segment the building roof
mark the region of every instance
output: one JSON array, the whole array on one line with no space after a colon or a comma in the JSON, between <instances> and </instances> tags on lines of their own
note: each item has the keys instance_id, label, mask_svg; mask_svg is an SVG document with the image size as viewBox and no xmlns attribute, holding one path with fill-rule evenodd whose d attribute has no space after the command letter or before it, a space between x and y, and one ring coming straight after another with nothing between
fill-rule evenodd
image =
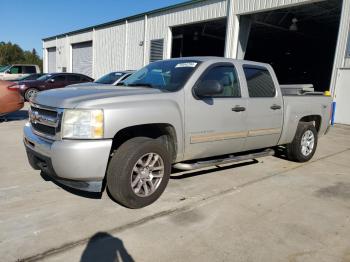
<instances>
[{"instance_id":1,"label":"building roof","mask_svg":"<svg viewBox=\"0 0 350 262\"><path fill-rule=\"evenodd\" d=\"M150 15L182 7L194 4L200 2L207 1L205 0L190 0L192 1L188 1L173 5L167 7L161 8L146 12L127 17L100 24L95 25L81 29L76 30L65 33L60 34L48 37L42 39L43 41L47 41L62 37L64 37L68 35L72 35L86 32L91 31L94 29L106 27L122 23L120 22L125 22L126 20L130 20L144 17L146 15Z\"/></svg>"}]
</instances>

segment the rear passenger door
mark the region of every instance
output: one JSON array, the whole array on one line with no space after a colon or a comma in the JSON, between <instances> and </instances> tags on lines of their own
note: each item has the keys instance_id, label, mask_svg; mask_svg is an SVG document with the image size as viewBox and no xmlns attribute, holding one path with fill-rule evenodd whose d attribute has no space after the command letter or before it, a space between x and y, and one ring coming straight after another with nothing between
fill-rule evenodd
<instances>
[{"instance_id":1,"label":"rear passenger door","mask_svg":"<svg viewBox=\"0 0 350 262\"><path fill-rule=\"evenodd\" d=\"M67 85L69 85L76 84L81 82L81 77L77 75L67 75Z\"/></svg>"},{"instance_id":2,"label":"rear passenger door","mask_svg":"<svg viewBox=\"0 0 350 262\"><path fill-rule=\"evenodd\" d=\"M245 150L249 150L269 147L277 145L281 133L283 121L283 101L282 96L278 91L276 87L278 83L275 75L271 73L270 69L266 67L253 65L243 65L243 71L246 79L245 83L249 94L247 110L247 124L248 134L244 149Z\"/></svg>"}]
</instances>

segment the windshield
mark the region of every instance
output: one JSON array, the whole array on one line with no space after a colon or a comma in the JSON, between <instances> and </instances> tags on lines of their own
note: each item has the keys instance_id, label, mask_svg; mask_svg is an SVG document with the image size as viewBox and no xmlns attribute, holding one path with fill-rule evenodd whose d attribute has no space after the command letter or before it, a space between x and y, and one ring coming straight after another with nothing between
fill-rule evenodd
<instances>
[{"instance_id":1,"label":"windshield","mask_svg":"<svg viewBox=\"0 0 350 262\"><path fill-rule=\"evenodd\" d=\"M114 72L107 74L98 79L94 81L95 83L104 84L112 84L123 76L126 73L118 72Z\"/></svg>"},{"instance_id":2,"label":"windshield","mask_svg":"<svg viewBox=\"0 0 350 262\"><path fill-rule=\"evenodd\" d=\"M10 66L0 66L0 72L4 72L12 67Z\"/></svg>"},{"instance_id":3,"label":"windshield","mask_svg":"<svg viewBox=\"0 0 350 262\"><path fill-rule=\"evenodd\" d=\"M147 86L147 87L160 89L168 91L176 91L183 87L186 82L199 63L198 61L195 61L179 59L180 60L172 60L160 61L152 63L133 74L121 83L122 85L129 86Z\"/></svg>"},{"instance_id":4,"label":"windshield","mask_svg":"<svg viewBox=\"0 0 350 262\"><path fill-rule=\"evenodd\" d=\"M44 75L38 78L37 80L40 81L45 81L52 77L52 75L50 74L46 74L48 75Z\"/></svg>"}]
</instances>

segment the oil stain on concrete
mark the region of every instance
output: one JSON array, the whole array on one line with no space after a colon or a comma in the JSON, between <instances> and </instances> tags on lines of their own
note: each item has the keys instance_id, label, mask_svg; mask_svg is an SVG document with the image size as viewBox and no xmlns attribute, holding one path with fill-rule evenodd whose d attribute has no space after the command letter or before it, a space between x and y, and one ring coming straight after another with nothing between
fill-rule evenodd
<instances>
[{"instance_id":1,"label":"oil stain on concrete","mask_svg":"<svg viewBox=\"0 0 350 262\"><path fill-rule=\"evenodd\" d=\"M182 225L188 225L195 224L205 219L205 216L196 210L192 209L193 210L186 211L170 217L171 222L175 224Z\"/></svg>"},{"instance_id":2,"label":"oil stain on concrete","mask_svg":"<svg viewBox=\"0 0 350 262\"><path fill-rule=\"evenodd\" d=\"M350 183L347 183L339 182L334 185L328 187L322 188L315 192L318 197L328 197L335 198L343 200L350 200Z\"/></svg>"}]
</instances>

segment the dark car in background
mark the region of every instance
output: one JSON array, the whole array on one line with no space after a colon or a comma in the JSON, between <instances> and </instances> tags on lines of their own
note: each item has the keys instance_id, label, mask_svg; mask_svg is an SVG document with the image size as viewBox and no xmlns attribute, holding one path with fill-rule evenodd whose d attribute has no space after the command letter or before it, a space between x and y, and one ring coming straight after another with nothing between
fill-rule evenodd
<instances>
[{"instance_id":1,"label":"dark car in background","mask_svg":"<svg viewBox=\"0 0 350 262\"><path fill-rule=\"evenodd\" d=\"M136 71L130 70L126 70L128 71L118 71L109 73L88 84L84 84L84 86L88 86L105 85L117 85L124 80L134 73ZM76 84L73 86L79 86L83 84L81 84Z\"/></svg>"},{"instance_id":2,"label":"dark car in background","mask_svg":"<svg viewBox=\"0 0 350 262\"><path fill-rule=\"evenodd\" d=\"M47 74L40 77L36 80L19 81L15 86L25 99L26 101L30 101L31 98L38 92L52 89L61 88L74 84L90 82L94 81L93 79L85 75L73 73L55 73L51 74Z\"/></svg>"},{"instance_id":3,"label":"dark car in background","mask_svg":"<svg viewBox=\"0 0 350 262\"><path fill-rule=\"evenodd\" d=\"M109 73L94 81L94 83L101 84L117 85L120 82L124 80L136 71L130 70L126 71L121 71L113 72Z\"/></svg>"}]
</instances>

